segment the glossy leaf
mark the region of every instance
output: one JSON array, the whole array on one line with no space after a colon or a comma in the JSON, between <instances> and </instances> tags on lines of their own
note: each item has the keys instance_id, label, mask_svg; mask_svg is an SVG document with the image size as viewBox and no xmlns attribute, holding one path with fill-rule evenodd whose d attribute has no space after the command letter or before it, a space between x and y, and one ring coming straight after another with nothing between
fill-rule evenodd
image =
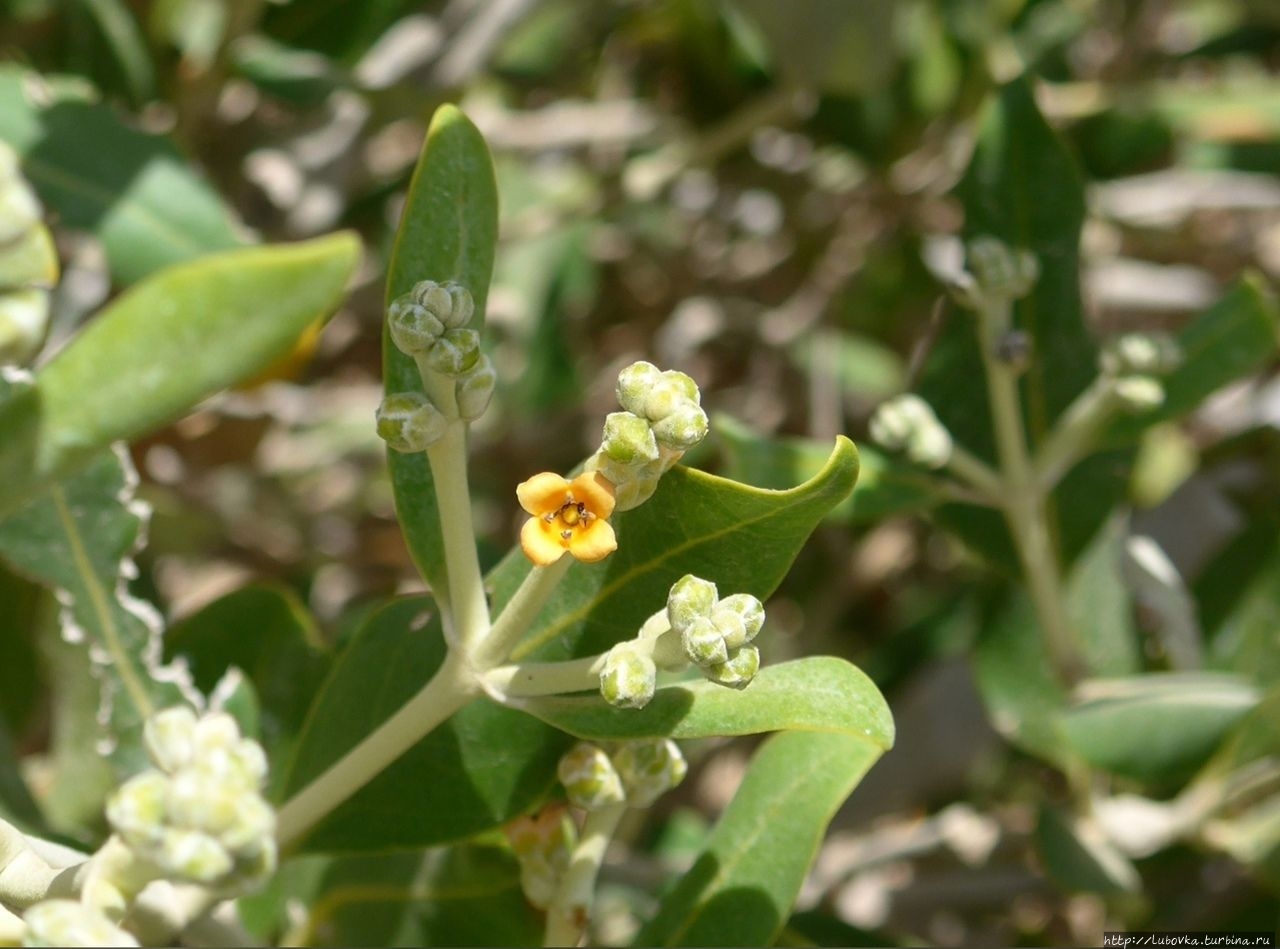
<instances>
[{"instance_id":1,"label":"glossy leaf","mask_svg":"<svg viewBox=\"0 0 1280 949\"><path fill-rule=\"evenodd\" d=\"M785 924L832 816L882 752L878 745L844 733L784 732L770 738L755 755L743 783L711 833L705 850L662 902L655 917L637 934L636 946L770 946Z\"/></svg>"},{"instance_id":2,"label":"glossy leaf","mask_svg":"<svg viewBox=\"0 0 1280 949\"><path fill-rule=\"evenodd\" d=\"M115 282L128 285L161 268L241 244L227 210L213 189L196 175L168 139L138 131L122 123L110 108L62 93L25 69L0 66L0 137L21 154L23 171L48 209L56 213L64 226L93 232L103 243Z\"/></svg>"},{"instance_id":3,"label":"glossy leaf","mask_svg":"<svg viewBox=\"0 0 1280 949\"><path fill-rule=\"evenodd\" d=\"M34 389L0 394L0 518L51 483L63 479L115 441L129 440L174 420L204 398L258 372L286 353L304 329L338 305L358 259L358 244L352 235L341 234L300 244L232 251L168 269L121 295L39 372Z\"/></svg>"},{"instance_id":4,"label":"glossy leaf","mask_svg":"<svg viewBox=\"0 0 1280 949\"><path fill-rule=\"evenodd\" d=\"M185 701L180 670L159 665L161 622L153 607L127 594L126 582L136 571L131 559L140 542L148 510L133 499L137 476L123 451L104 452L76 476L52 486L42 498L0 524L0 555L20 572L58 591L63 608L62 625L64 638L89 650L101 688L99 722L110 723L101 738L112 748L112 759L120 774L129 774L146 765L140 742L141 723L150 712Z\"/></svg>"},{"instance_id":5,"label":"glossy leaf","mask_svg":"<svg viewBox=\"0 0 1280 949\"><path fill-rule=\"evenodd\" d=\"M526 715L478 699L437 728L316 827L301 845L303 850L359 852L427 846L458 840L498 825L524 811L549 790L555 779L555 764L570 740ZM444 643L431 599L418 597L394 601L372 615L337 660L311 710L284 785L288 794L297 791L394 713L428 681L444 658Z\"/></svg>"},{"instance_id":6,"label":"glossy leaf","mask_svg":"<svg viewBox=\"0 0 1280 949\"><path fill-rule=\"evenodd\" d=\"M454 106L442 106L434 115L410 186L388 271L386 300L388 304L421 280L455 280L468 287L476 304L472 328L482 328L497 239L497 195L492 162L485 141L473 124ZM438 597L447 593L447 575L432 477L425 453L387 452L398 518L415 564ZM385 392L423 391L416 363L396 348L383 327L383 368Z\"/></svg>"},{"instance_id":7,"label":"glossy leaf","mask_svg":"<svg viewBox=\"0 0 1280 949\"><path fill-rule=\"evenodd\" d=\"M259 706L259 737L274 765L271 782L273 789L280 789L284 763L290 759L313 698L318 691L329 664L315 620L291 590L275 585L254 585L234 591L169 627L163 640L166 660L181 656L190 669L196 686L208 695L231 668L239 668L252 684Z\"/></svg>"},{"instance_id":8,"label":"glossy leaf","mask_svg":"<svg viewBox=\"0 0 1280 949\"><path fill-rule=\"evenodd\" d=\"M655 495L641 506L613 518L619 549L597 564L573 564L514 656L553 659L599 652L617 642L634 636L647 617L665 604L671 584L688 572L715 582L723 595L744 591L765 600L780 583L805 540L830 509L847 497L858 477L858 454L852 442L840 437L822 469L802 485L783 491L763 490L679 466L664 476ZM517 548L490 575L495 606L502 607L531 567Z\"/></svg>"},{"instance_id":9,"label":"glossy leaf","mask_svg":"<svg viewBox=\"0 0 1280 949\"><path fill-rule=\"evenodd\" d=\"M1114 774L1150 782L1172 781L1186 777L1207 760L1231 730L1259 703L1260 692L1238 677L1212 673L1155 673L1133 678L1088 681L1081 686L1083 697L1060 715L1062 733L1068 743L1087 763Z\"/></svg>"},{"instance_id":10,"label":"glossy leaf","mask_svg":"<svg viewBox=\"0 0 1280 949\"><path fill-rule=\"evenodd\" d=\"M640 710L613 708L597 695L551 697L529 701L523 708L549 724L578 737L599 741L664 736L680 739L742 735L785 730L836 731L861 737L886 751L893 745L894 725L888 706L872 680L845 660L828 657L812 657L764 667L746 688L738 691L703 680L659 689L646 707Z\"/></svg>"}]
</instances>

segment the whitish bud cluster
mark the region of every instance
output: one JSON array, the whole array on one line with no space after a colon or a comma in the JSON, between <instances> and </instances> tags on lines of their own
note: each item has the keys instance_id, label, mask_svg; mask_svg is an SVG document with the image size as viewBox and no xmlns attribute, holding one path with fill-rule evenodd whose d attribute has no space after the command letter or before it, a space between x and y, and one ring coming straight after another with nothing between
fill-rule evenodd
<instances>
[{"instance_id":1,"label":"whitish bud cluster","mask_svg":"<svg viewBox=\"0 0 1280 949\"><path fill-rule=\"evenodd\" d=\"M275 869L275 813L261 794L267 774L267 760L260 744L241 736L236 720L222 711L198 717L187 707L173 707L151 717L144 727L144 743L155 767L136 775L116 791L107 804L107 819L121 840L139 857L153 863L163 877L223 888L234 888L259 881Z\"/></svg>"},{"instance_id":2,"label":"whitish bud cluster","mask_svg":"<svg viewBox=\"0 0 1280 949\"><path fill-rule=\"evenodd\" d=\"M75 900L65 899L52 899L37 903L29 908L22 918L26 927L21 944L27 947L135 947L140 944L133 935L117 926L100 910Z\"/></svg>"},{"instance_id":3,"label":"whitish bud cluster","mask_svg":"<svg viewBox=\"0 0 1280 949\"><path fill-rule=\"evenodd\" d=\"M632 640L617 644L606 653L600 676L600 689L602 697L613 706L623 708L643 708L652 698L655 692L657 671L655 663L648 651L638 641Z\"/></svg>"},{"instance_id":4,"label":"whitish bud cluster","mask_svg":"<svg viewBox=\"0 0 1280 949\"><path fill-rule=\"evenodd\" d=\"M1034 255L1029 250L1011 248L998 238L982 235L972 239L966 247L967 269L952 288L954 295L961 304L976 310L1010 303L1027 295L1039 277L1039 265Z\"/></svg>"},{"instance_id":5,"label":"whitish bud cluster","mask_svg":"<svg viewBox=\"0 0 1280 949\"><path fill-rule=\"evenodd\" d=\"M588 811L623 803L633 807L646 807L662 794L678 785L687 774L687 764L675 742L665 737L620 743L612 753L588 742L579 742L561 760L558 773L572 804Z\"/></svg>"},{"instance_id":6,"label":"whitish bud cluster","mask_svg":"<svg viewBox=\"0 0 1280 949\"><path fill-rule=\"evenodd\" d=\"M1176 369L1182 362L1181 348L1170 335L1162 333L1130 333L1119 336L1103 348L1099 358L1100 367L1104 375L1111 377L1114 391L1124 409L1139 414L1158 407L1164 402L1165 392L1160 378Z\"/></svg>"},{"instance_id":7,"label":"whitish bud cluster","mask_svg":"<svg viewBox=\"0 0 1280 949\"><path fill-rule=\"evenodd\" d=\"M22 176L16 153L0 141L0 364L25 362L38 350L48 324L49 312L49 292L57 278L58 264L52 237L42 222L41 209L34 192Z\"/></svg>"},{"instance_id":8,"label":"whitish bud cluster","mask_svg":"<svg viewBox=\"0 0 1280 949\"><path fill-rule=\"evenodd\" d=\"M563 805L552 805L533 816L521 816L506 826L505 831L521 869L521 887L530 903L538 909L546 909L550 906L569 863L576 835L574 826Z\"/></svg>"},{"instance_id":9,"label":"whitish bud cluster","mask_svg":"<svg viewBox=\"0 0 1280 949\"><path fill-rule=\"evenodd\" d=\"M662 371L650 363L641 361L624 368L619 375L616 390L623 411L612 413L606 418L600 450L587 467L598 470L615 485L618 510L630 510L651 497L661 476L675 464L685 452L704 438L708 430L707 416L701 407L699 388L688 375L675 371Z\"/></svg>"},{"instance_id":10,"label":"whitish bud cluster","mask_svg":"<svg viewBox=\"0 0 1280 949\"><path fill-rule=\"evenodd\" d=\"M441 343L446 350L466 351L470 338L465 328L474 313L474 303L469 290L454 282L439 283L427 280L418 283L408 292L396 298L388 307L388 328L393 341L401 351L410 356L429 356ZM447 366L460 357L445 354L435 358Z\"/></svg>"},{"instance_id":11,"label":"whitish bud cluster","mask_svg":"<svg viewBox=\"0 0 1280 949\"><path fill-rule=\"evenodd\" d=\"M873 440L888 450L904 453L910 460L930 468L940 468L948 464L953 450L952 437L927 402L914 394L903 394L880 405L869 422L869 432Z\"/></svg>"},{"instance_id":12,"label":"whitish bud cluster","mask_svg":"<svg viewBox=\"0 0 1280 949\"><path fill-rule=\"evenodd\" d=\"M752 643L764 624L765 613L760 600L748 594L734 594L720 599L714 583L686 574L670 588L666 616L673 632L679 636L687 660L697 666L711 682L742 689L752 680L759 668L759 651Z\"/></svg>"},{"instance_id":13,"label":"whitish bud cluster","mask_svg":"<svg viewBox=\"0 0 1280 949\"><path fill-rule=\"evenodd\" d=\"M387 394L375 413L377 434L393 450L404 453L422 452L442 437L448 427L448 421L435 405L422 393L413 392Z\"/></svg>"}]
</instances>

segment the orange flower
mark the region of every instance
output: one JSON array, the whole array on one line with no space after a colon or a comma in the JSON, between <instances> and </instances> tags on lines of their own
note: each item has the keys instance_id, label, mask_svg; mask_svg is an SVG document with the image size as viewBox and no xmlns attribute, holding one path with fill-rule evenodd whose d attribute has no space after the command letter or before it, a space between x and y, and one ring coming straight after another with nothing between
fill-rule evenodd
<instances>
[{"instance_id":1,"label":"orange flower","mask_svg":"<svg viewBox=\"0 0 1280 949\"><path fill-rule=\"evenodd\" d=\"M517 495L522 508L532 515L521 530L521 548L535 565L547 566L556 562L566 551L582 562L599 562L617 547L614 531L607 521L615 506L614 486L599 472L584 473L571 482L556 474L543 472L517 486Z\"/></svg>"}]
</instances>

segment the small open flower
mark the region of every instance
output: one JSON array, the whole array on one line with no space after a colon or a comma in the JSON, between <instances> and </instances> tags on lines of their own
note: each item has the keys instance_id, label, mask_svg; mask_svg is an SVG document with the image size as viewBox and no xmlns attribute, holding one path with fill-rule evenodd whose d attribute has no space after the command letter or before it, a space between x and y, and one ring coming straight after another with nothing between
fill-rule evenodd
<instances>
[{"instance_id":1,"label":"small open flower","mask_svg":"<svg viewBox=\"0 0 1280 949\"><path fill-rule=\"evenodd\" d=\"M534 564L544 567L554 563L567 551L582 562L596 562L609 555L617 546L614 531L607 521L615 506L614 488L608 479L596 472L583 473L571 482L556 474L543 472L517 486L517 495L522 508L531 515L521 531L521 548Z\"/></svg>"}]
</instances>

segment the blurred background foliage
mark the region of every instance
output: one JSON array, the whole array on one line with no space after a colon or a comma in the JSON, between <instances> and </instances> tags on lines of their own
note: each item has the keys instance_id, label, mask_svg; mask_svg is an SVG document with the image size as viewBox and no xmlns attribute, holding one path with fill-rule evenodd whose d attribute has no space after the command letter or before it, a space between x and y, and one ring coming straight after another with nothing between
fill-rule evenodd
<instances>
[{"instance_id":1,"label":"blurred background foliage","mask_svg":"<svg viewBox=\"0 0 1280 949\"><path fill-rule=\"evenodd\" d=\"M766 660L827 651L859 662L893 701L899 743L839 815L784 939L787 944L1090 944L1115 927L1276 930L1280 864L1280 794L1256 787L1189 840L1129 852L1065 813L1070 781L1002 703L1026 677L1018 655L1033 620L1008 594L1010 578L915 515L928 500L918 480L864 443L868 415L882 399L911 386L938 331L961 314L945 302L939 274L963 219L954 191L973 147L976 113L997 83L1030 75L1039 108L1076 156L1088 189L1081 278L1090 332L1182 327L1246 270L1272 285L1280 273L1280 9L1270 0L590 0L8 0L0 5L0 138L15 147L53 225L63 266L46 354L106 298L163 265L241 243L297 239L352 226L367 240L366 265L345 309L264 379L215 401L133 450L155 513L136 588L178 623L175 637L198 646L214 619L264 643L243 658L266 681L280 662L304 662L305 676L273 687L305 689L313 668L386 595L420 590L395 521L382 447L374 435L384 262L426 123L436 104L458 101L487 136L497 160L503 219L486 339L501 378L497 405L474 430L473 480L484 561L493 565L515 536L514 483L538 469L567 470L595 448L618 368L643 357L698 378L715 426L693 463L761 486L790 486L816 470L836 433L850 433L864 450L861 486L815 537L771 605ZM1152 428L1140 444L1122 507L1082 557L1078 620L1124 642L1119 671L1167 668L1170 629L1192 638L1206 668L1242 672L1272 697L1223 743L1239 716L1206 722L1205 753L1174 761L1175 771L1274 757L1280 674L1280 392L1273 356L1264 372L1219 393L1184 422ZM747 749L728 742L695 749L695 778L645 823L628 827L629 858L608 866L599 941L625 942L656 885L691 855L741 774ZM70 653L50 640L51 597L0 570L0 741L54 760L72 743L41 682L84 678ZM1181 604L1146 600L1116 546L1128 534L1152 536L1186 581ZM386 923L388 939L466 941L463 907L428 911L411 901ZM1125 772L1094 778L1109 802L1172 800L1187 774ZM347 904L334 895L306 938L342 944ZM53 819L74 827L94 790L55 788Z\"/></svg>"}]
</instances>

